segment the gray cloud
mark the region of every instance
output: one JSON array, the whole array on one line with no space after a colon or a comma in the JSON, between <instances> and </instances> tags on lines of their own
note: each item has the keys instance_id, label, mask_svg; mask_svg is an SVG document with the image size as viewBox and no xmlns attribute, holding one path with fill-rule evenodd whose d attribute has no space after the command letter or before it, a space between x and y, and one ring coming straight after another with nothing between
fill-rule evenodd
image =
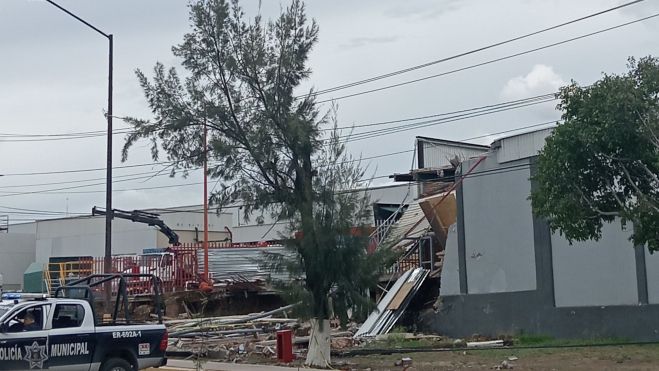
<instances>
[{"instance_id":1,"label":"gray cloud","mask_svg":"<svg viewBox=\"0 0 659 371\"><path fill-rule=\"evenodd\" d=\"M610 7L625 0L506 0L504 8L499 1L437 0L348 0L322 1L306 0L310 17L316 18L321 28L320 40L308 62L315 73L306 84L322 89L427 62ZM45 3L22 0L0 0L0 43L3 47L0 64L0 125L3 133L58 133L103 130L106 124L102 113L106 106L107 46L104 39ZM655 39L659 18L602 35L460 73L339 101L339 125L361 124L437 114L505 101L501 90L513 79L507 94L544 93L558 81L574 79L585 85L601 77L600 72L623 73L627 56L659 55ZM115 114L150 118L150 113L133 72L137 66L149 73L157 60L177 66L170 46L180 42L188 27L186 0L62 0L61 3L115 36ZM412 149L415 134L457 140L508 130L558 117L551 103L438 125L347 143L351 153L365 157ZM0 142L0 174L105 167L105 137L66 141L10 143ZM321 96L330 98L435 74L617 24L656 11L658 1L653 0L536 38L389 79ZM0 198L0 206L53 210L89 211L93 205L104 204L103 185L79 189L102 191L94 194L40 194ZM115 193L116 207L128 209L201 203L201 187L191 186ZM0 192L16 191L6 187L34 183L104 178L104 171L44 176L37 181L29 177L0 176ZM367 160L376 176L409 170L413 152ZM198 173L187 179L160 177L147 181L118 182L116 190L199 182ZM559 77L534 83L531 67L540 64L551 66ZM147 142L140 142L131 153L128 165L150 162ZM267 18L278 14L281 2L263 1L261 12ZM154 172L157 168L116 169L115 176ZM256 13L258 0L243 1L248 14ZM117 166L123 138L117 135L114 150ZM477 140L486 144L494 136ZM115 121L116 128L126 126L119 120ZM54 187L24 187L29 190Z\"/></svg>"},{"instance_id":2,"label":"gray cloud","mask_svg":"<svg viewBox=\"0 0 659 371\"><path fill-rule=\"evenodd\" d=\"M398 40L399 38L395 36L383 36L379 37L359 37L350 39L347 43L341 44L339 47L343 49L348 49L364 47L369 45L376 44L385 44L394 42Z\"/></svg>"},{"instance_id":3,"label":"gray cloud","mask_svg":"<svg viewBox=\"0 0 659 371\"><path fill-rule=\"evenodd\" d=\"M654 13L659 12L659 2L655 1L644 1L644 2L623 8L621 12L631 15L634 17L642 17L650 15ZM620 4L628 2L620 0L614 4Z\"/></svg>"},{"instance_id":4,"label":"gray cloud","mask_svg":"<svg viewBox=\"0 0 659 371\"><path fill-rule=\"evenodd\" d=\"M433 19L441 16L445 14L453 12L459 9L465 2L465 0L441 0L428 3L429 2L418 2L414 3L410 2L401 2L401 4L384 11L384 15L393 18Z\"/></svg>"}]
</instances>

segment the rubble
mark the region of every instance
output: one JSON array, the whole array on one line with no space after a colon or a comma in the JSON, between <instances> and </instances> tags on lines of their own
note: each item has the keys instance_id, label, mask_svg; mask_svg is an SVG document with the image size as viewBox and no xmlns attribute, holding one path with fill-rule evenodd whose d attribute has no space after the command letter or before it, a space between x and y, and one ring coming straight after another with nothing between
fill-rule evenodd
<instances>
[{"instance_id":1,"label":"rubble","mask_svg":"<svg viewBox=\"0 0 659 371\"><path fill-rule=\"evenodd\" d=\"M168 353L180 356L208 358L236 362L252 355L259 355L266 358L273 358L277 355L276 346L276 332L282 330L294 330L293 347L307 347L310 340L310 325L295 318L282 318L274 316L291 309L291 305L271 311L246 315L227 316L187 319L171 319L164 321L168 328L169 336ZM344 350L352 347L358 342L352 338L357 327L354 324L348 328L353 331L343 331L336 327L339 323L332 325L331 338L331 349L336 350ZM296 354L301 357L306 350L296 349Z\"/></svg>"},{"instance_id":2,"label":"rubble","mask_svg":"<svg viewBox=\"0 0 659 371\"><path fill-rule=\"evenodd\" d=\"M498 370L508 369L512 369L514 368L512 364L506 360L503 360L501 364L493 367L493 369Z\"/></svg>"},{"instance_id":3,"label":"rubble","mask_svg":"<svg viewBox=\"0 0 659 371\"><path fill-rule=\"evenodd\" d=\"M400 360L395 362L395 364L394 365L398 367L402 367L403 370L409 370L412 366L412 359L409 357L405 357Z\"/></svg>"},{"instance_id":4,"label":"rubble","mask_svg":"<svg viewBox=\"0 0 659 371\"><path fill-rule=\"evenodd\" d=\"M453 342L453 346L457 348L462 348L467 346L467 342L463 339L455 339Z\"/></svg>"}]
</instances>

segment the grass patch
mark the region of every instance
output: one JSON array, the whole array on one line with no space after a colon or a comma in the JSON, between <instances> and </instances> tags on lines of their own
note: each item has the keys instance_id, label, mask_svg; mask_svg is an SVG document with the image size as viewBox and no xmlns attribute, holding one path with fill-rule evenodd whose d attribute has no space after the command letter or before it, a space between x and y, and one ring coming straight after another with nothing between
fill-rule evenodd
<instances>
[{"instance_id":1,"label":"grass patch","mask_svg":"<svg viewBox=\"0 0 659 371\"><path fill-rule=\"evenodd\" d=\"M529 334L523 334L514 339L514 346L526 346L532 347L539 346L564 346L587 345L619 344L629 343L630 339L612 337L608 338L573 339L557 339L547 335Z\"/></svg>"},{"instance_id":2,"label":"grass patch","mask_svg":"<svg viewBox=\"0 0 659 371\"><path fill-rule=\"evenodd\" d=\"M550 343L556 340L553 337L545 335L539 335L523 334L514 340L515 345L526 346L531 346L542 345Z\"/></svg>"},{"instance_id":3,"label":"grass patch","mask_svg":"<svg viewBox=\"0 0 659 371\"><path fill-rule=\"evenodd\" d=\"M453 346L451 341L441 338L415 338L409 333L388 333L385 339L372 341L366 344L364 348L377 349L410 349L433 348L444 348Z\"/></svg>"}]
</instances>

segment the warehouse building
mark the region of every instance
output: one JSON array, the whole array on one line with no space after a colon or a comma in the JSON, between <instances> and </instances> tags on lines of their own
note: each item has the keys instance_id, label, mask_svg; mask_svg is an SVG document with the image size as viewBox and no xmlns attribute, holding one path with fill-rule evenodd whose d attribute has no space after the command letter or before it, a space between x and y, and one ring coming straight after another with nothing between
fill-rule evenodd
<instances>
[{"instance_id":1,"label":"warehouse building","mask_svg":"<svg viewBox=\"0 0 659 371\"><path fill-rule=\"evenodd\" d=\"M493 143L490 150L463 161L457 172L456 180L456 222L448 230L443 257L439 295L435 308L426 310L421 316L422 326L427 330L454 337L466 337L476 333L493 336L504 334L532 333L565 338L625 338L637 340L659 340L659 256L650 254L644 246L633 246L629 239L631 226L624 230L618 221L605 226L601 240L569 243L559 232L551 232L547 222L533 215L529 197L534 186L531 177L536 168L535 159L553 129L545 129L499 139Z\"/></svg>"},{"instance_id":2,"label":"warehouse building","mask_svg":"<svg viewBox=\"0 0 659 371\"><path fill-rule=\"evenodd\" d=\"M0 234L0 253L12 259L0 259L0 272L4 277L5 289L15 290L22 288L23 274L33 262L30 271L36 271L54 258L71 258L104 256L105 242L105 218L101 216L77 216L63 218L42 220L26 223L10 224ZM252 215L247 221L240 206L228 206L218 213L216 209L209 209L209 241L222 244L255 244L280 240L289 234L287 221L275 221L267 212L261 215ZM147 249L164 248L170 245L168 237L156 228L145 224L123 219L115 218L112 225L112 255L140 255ZM143 210L156 215L178 235L182 244L195 244L203 240L203 208L195 206ZM416 188L408 184L404 185L396 184L366 188L362 192L367 192L378 215L388 208L397 209L402 202L416 198Z\"/></svg>"}]
</instances>

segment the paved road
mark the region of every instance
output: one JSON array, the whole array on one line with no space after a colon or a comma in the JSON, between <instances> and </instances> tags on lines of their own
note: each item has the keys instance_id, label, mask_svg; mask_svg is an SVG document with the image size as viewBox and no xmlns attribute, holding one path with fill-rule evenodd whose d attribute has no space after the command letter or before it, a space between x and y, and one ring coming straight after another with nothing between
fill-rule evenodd
<instances>
[{"instance_id":1,"label":"paved road","mask_svg":"<svg viewBox=\"0 0 659 371\"><path fill-rule=\"evenodd\" d=\"M323 371L318 369L290 367L282 367L263 365L239 364L215 362L206 362L203 366L203 371L296 371L300 370L309 371ZM190 371L196 369L193 361L168 359L168 366L156 369L152 371L180 371Z\"/></svg>"}]
</instances>

